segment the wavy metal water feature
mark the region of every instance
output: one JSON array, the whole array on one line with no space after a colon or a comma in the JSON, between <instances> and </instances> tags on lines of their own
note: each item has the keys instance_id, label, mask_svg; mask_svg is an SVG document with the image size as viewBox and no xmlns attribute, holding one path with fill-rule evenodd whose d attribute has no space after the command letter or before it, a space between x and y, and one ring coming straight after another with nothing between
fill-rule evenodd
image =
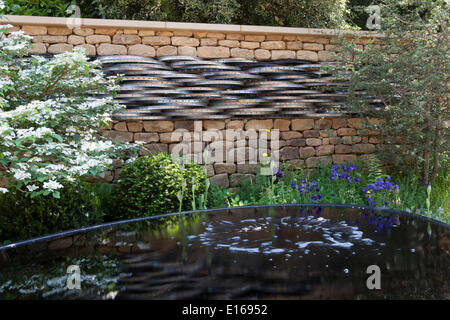
<instances>
[{"instance_id":1,"label":"wavy metal water feature","mask_svg":"<svg viewBox=\"0 0 450 320\"><path fill-rule=\"evenodd\" d=\"M334 205L279 205L275 206L257 206L189 212L129 220L62 233L6 246L0 248L0 299L44 298L49 299L270 299L450 299L450 229L448 225L423 217L397 211ZM81 290L70 290L64 287L67 279L66 268L71 265L79 265L81 270ZM381 271L381 289L370 289L367 285L367 267L377 265Z\"/></svg>"},{"instance_id":2,"label":"wavy metal water feature","mask_svg":"<svg viewBox=\"0 0 450 320\"><path fill-rule=\"evenodd\" d=\"M188 56L169 56L157 58L130 56L108 56L97 58L102 61L105 75L123 75L121 85L116 101L126 106L126 112L115 115L115 120L205 119L216 119L258 117L272 118L287 117L302 117L341 116L349 112L344 104L346 84L337 82L332 76L321 71L320 64L307 61L290 59L282 60L257 61L238 58L220 59L204 59ZM377 106L376 99L373 106Z\"/></svg>"}]
</instances>

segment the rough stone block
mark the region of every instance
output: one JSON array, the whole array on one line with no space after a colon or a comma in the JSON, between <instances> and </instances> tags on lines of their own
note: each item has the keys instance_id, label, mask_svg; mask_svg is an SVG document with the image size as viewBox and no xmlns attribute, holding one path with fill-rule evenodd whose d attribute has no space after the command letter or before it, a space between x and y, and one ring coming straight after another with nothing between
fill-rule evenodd
<instances>
[{"instance_id":1,"label":"rough stone block","mask_svg":"<svg viewBox=\"0 0 450 320\"><path fill-rule=\"evenodd\" d=\"M280 131L289 131L290 127L290 120L280 119L275 119L274 122L274 129L278 129Z\"/></svg>"},{"instance_id":2,"label":"rough stone block","mask_svg":"<svg viewBox=\"0 0 450 320\"><path fill-rule=\"evenodd\" d=\"M135 133L134 135L134 139L135 141L154 142L159 142L159 138L158 133Z\"/></svg>"},{"instance_id":3,"label":"rough stone block","mask_svg":"<svg viewBox=\"0 0 450 320\"><path fill-rule=\"evenodd\" d=\"M91 44L107 43L111 43L111 37L106 35L90 35L85 38L86 42L86 43Z\"/></svg>"},{"instance_id":4,"label":"rough stone block","mask_svg":"<svg viewBox=\"0 0 450 320\"><path fill-rule=\"evenodd\" d=\"M257 42L261 42L265 40L265 36L263 35L245 35L245 41Z\"/></svg>"},{"instance_id":5,"label":"rough stone block","mask_svg":"<svg viewBox=\"0 0 450 320\"><path fill-rule=\"evenodd\" d=\"M314 126L314 119L293 119L291 122L291 126L292 130L296 130L301 131L312 129Z\"/></svg>"},{"instance_id":6,"label":"rough stone block","mask_svg":"<svg viewBox=\"0 0 450 320\"><path fill-rule=\"evenodd\" d=\"M142 44L157 46L171 45L171 41L170 37L166 36L149 36L147 37L143 37L142 40Z\"/></svg>"},{"instance_id":7,"label":"rough stone block","mask_svg":"<svg viewBox=\"0 0 450 320\"><path fill-rule=\"evenodd\" d=\"M291 139L286 141L287 145L290 146L301 147L306 145L306 140L302 138L297 138L299 139Z\"/></svg>"},{"instance_id":8,"label":"rough stone block","mask_svg":"<svg viewBox=\"0 0 450 320\"><path fill-rule=\"evenodd\" d=\"M200 40L200 45L203 46L217 46L218 40L215 38L203 38L201 39Z\"/></svg>"},{"instance_id":9,"label":"rough stone block","mask_svg":"<svg viewBox=\"0 0 450 320\"><path fill-rule=\"evenodd\" d=\"M353 128L339 128L337 131L337 135L340 136L355 136L357 133L355 129Z\"/></svg>"},{"instance_id":10,"label":"rough stone block","mask_svg":"<svg viewBox=\"0 0 450 320\"><path fill-rule=\"evenodd\" d=\"M139 30L138 35L142 37L153 36L155 35L155 31L153 30Z\"/></svg>"},{"instance_id":11,"label":"rough stone block","mask_svg":"<svg viewBox=\"0 0 450 320\"><path fill-rule=\"evenodd\" d=\"M199 39L188 37L172 37L171 41L173 46L186 46L195 47L199 46L200 42Z\"/></svg>"},{"instance_id":12,"label":"rough stone block","mask_svg":"<svg viewBox=\"0 0 450 320\"><path fill-rule=\"evenodd\" d=\"M248 49L252 50L260 48L260 46L259 42L253 42L245 41L241 41L240 46L240 47L244 49Z\"/></svg>"},{"instance_id":13,"label":"rough stone block","mask_svg":"<svg viewBox=\"0 0 450 320\"><path fill-rule=\"evenodd\" d=\"M323 44L317 43L303 43L303 48L304 50L315 51L319 51L324 50L324 48Z\"/></svg>"},{"instance_id":14,"label":"rough stone block","mask_svg":"<svg viewBox=\"0 0 450 320\"><path fill-rule=\"evenodd\" d=\"M240 46L240 42L236 40L219 40L219 46L222 46L232 48L238 48Z\"/></svg>"},{"instance_id":15,"label":"rough stone block","mask_svg":"<svg viewBox=\"0 0 450 320\"><path fill-rule=\"evenodd\" d=\"M299 148L297 147L283 147L280 151L280 156L285 160L299 159Z\"/></svg>"},{"instance_id":16,"label":"rough stone block","mask_svg":"<svg viewBox=\"0 0 450 320\"><path fill-rule=\"evenodd\" d=\"M114 130L123 132L127 132L128 130L126 122L122 121L120 122L119 122L115 124L114 125Z\"/></svg>"},{"instance_id":17,"label":"rough stone block","mask_svg":"<svg viewBox=\"0 0 450 320\"><path fill-rule=\"evenodd\" d=\"M289 131L285 132L281 132L281 138L284 140L288 140L302 138L303 136L304 135L300 132L296 131Z\"/></svg>"},{"instance_id":18,"label":"rough stone block","mask_svg":"<svg viewBox=\"0 0 450 320\"><path fill-rule=\"evenodd\" d=\"M232 48L230 52L231 53L231 57L242 58L250 59L254 59L254 51L252 50L237 48Z\"/></svg>"},{"instance_id":19,"label":"rough stone block","mask_svg":"<svg viewBox=\"0 0 450 320\"><path fill-rule=\"evenodd\" d=\"M272 60L281 59L295 59L296 55L295 51L285 50L272 50L271 53L271 58Z\"/></svg>"},{"instance_id":20,"label":"rough stone block","mask_svg":"<svg viewBox=\"0 0 450 320\"><path fill-rule=\"evenodd\" d=\"M112 55L125 55L127 54L127 50L126 46L122 45L120 45L101 43L97 49L97 53L99 56Z\"/></svg>"},{"instance_id":21,"label":"rough stone block","mask_svg":"<svg viewBox=\"0 0 450 320\"><path fill-rule=\"evenodd\" d=\"M22 26L22 31L27 34L32 36L37 35L46 35L47 33L47 27L45 26L26 25L25 25Z\"/></svg>"},{"instance_id":22,"label":"rough stone block","mask_svg":"<svg viewBox=\"0 0 450 320\"><path fill-rule=\"evenodd\" d=\"M174 123L171 121L160 120L162 121L143 121L144 129L147 132L172 132L174 129Z\"/></svg>"},{"instance_id":23,"label":"rough stone block","mask_svg":"<svg viewBox=\"0 0 450 320\"><path fill-rule=\"evenodd\" d=\"M306 138L319 138L320 136L319 131L317 130L307 130L303 131L303 136Z\"/></svg>"},{"instance_id":24,"label":"rough stone block","mask_svg":"<svg viewBox=\"0 0 450 320\"><path fill-rule=\"evenodd\" d=\"M284 50L286 47L286 45L284 41L264 41L266 42L262 42L260 46L262 49L273 50Z\"/></svg>"},{"instance_id":25,"label":"rough stone block","mask_svg":"<svg viewBox=\"0 0 450 320\"><path fill-rule=\"evenodd\" d=\"M316 150L312 147L303 147L299 149L299 154L300 158L304 159L309 158L315 156L316 156Z\"/></svg>"},{"instance_id":26,"label":"rough stone block","mask_svg":"<svg viewBox=\"0 0 450 320\"><path fill-rule=\"evenodd\" d=\"M165 56L170 56L177 55L177 47L173 46L162 46L157 49L156 54L158 57Z\"/></svg>"},{"instance_id":27,"label":"rough stone block","mask_svg":"<svg viewBox=\"0 0 450 320\"><path fill-rule=\"evenodd\" d=\"M343 128L347 127L347 119L343 118L334 118L332 121L332 128L335 129Z\"/></svg>"},{"instance_id":28,"label":"rough stone block","mask_svg":"<svg viewBox=\"0 0 450 320\"><path fill-rule=\"evenodd\" d=\"M264 129L269 130L273 128L273 121L272 119L269 119L265 120L249 120L245 125L246 130L252 129L257 130L262 130Z\"/></svg>"},{"instance_id":29,"label":"rough stone block","mask_svg":"<svg viewBox=\"0 0 450 320\"><path fill-rule=\"evenodd\" d=\"M236 164L232 163L215 163L214 165L215 173L218 174L222 174L224 173L229 174L236 173Z\"/></svg>"},{"instance_id":30,"label":"rough stone block","mask_svg":"<svg viewBox=\"0 0 450 320\"><path fill-rule=\"evenodd\" d=\"M297 50L297 59L305 60L310 61L316 62L319 61L318 55L316 52L312 51L299 50L298 52Z\"/></svg>"},{"instance_id":31,"label":"rough stone block","mask_svg":"<svg viewBox=\"0 0 450 320\"><path fill-rule=\"evenodd\" d=\"M322 144L322 140L317 138L307 138L306 141L306 145L311 146L320 146Z\"/></svg>"},{"instance_id":32,"label":"rough stone block","mask_svg":"<svg viewBox=\"0 0 450 320\"><path fill-rule=\"evenodd\" d=\"M95 56L96 54L96 49L94 45L86 44L82 44L84 45L79 45L74 47L74 49L79 48L81 48L87 51L87 55L90 56Z\"/></svg>"},{"instance_id":33,"label":"rough stone block","mask_svg":"<svg viewBox=\"0 0 450 320\"><path fill-rule=\"evenodd\" d=\"M197 50L195 47L185 46L182 46L178 47L178 55L183 56L197 56Z\"/></svg>"},{"instance_id":34,"label":"rough stone block","mask_svg":"<svg viewBox=\"0 0 450 320\"><path fill-rule=\"evenodd\" d=\"M128 121L127 124L128 131L133 132L142 132L143 130L143 123L139 121Z\"/></svg>"},{"instance_id":35,"label":"rough stone block","mask_svg":"<svg viewBox=\"0 0 450 320\"><path fill-rule=\"evenodd\" d=\"M269 50L263 49L256 49L254 53L255 57L255 59L260 60L267 60L271 58L271 54Z\"/></svg>"},{"instance_id":36,"label":"rough stone block","mask_svg":"<svg viewBox=\"0 0 450 320\"><path fill-rule=\"evenodd\" d=\"M315 124L318 129L323 130L327 129L331 129L332 125L332 121L327 119L319 119L315 121Z\"/></svg>"},{"instance_id":37,"label":"rough stone block","mask_svg":"<svg viewBox=\"0 0 450 320\"><path fill-rule=\"evenodd\" d=\"M107 138L121 142L132 142L133 140L133 133L129 132L121 132L113 130L109 131L105 131L103 135Z\"/></svg>"},{"instance_id":38,"label":"rough stone block","mask_svg":"<svg viewBox=\"0 0 450 320\"><path fill-rule=\"evenodd\" d=\"M347 154L352 152L352 147L350 145L338 144L339 145L335 145L335 153L340 154Z\"/></svg>"},{"instance_id":39,"label":"rough stone block","mask_svg":"<svg viewBox=\"0 0 450 320\"><path fill-rule=\"evenodd\" d=\"M94 34L94 29L90 28L75 28L72 30L74 34L80 36L85 36L83 37L89 36Z\"/></svg>"},{"instance_id":40,"label":"rough stone block","mask_svg":"<svg viewBox=\"0 0 450 320\"><path fill-rule=\"evenodd\" d=\"M240 120L230 120L230 121L226 123L226 129L241 130L244 128L244 121Z\"/></svg>"},{"instance_id":41,"label":"rough stone block","mask_svg":"<svg viewBox=\"0 0 450 320\"><path fill-rule=\"evenodd\" d=\"M140 37L137 35L129 35L125 34L117 35L117 34L113 36L112 43L117 44L129 45L140 44L141 42L141 37Z\"/></svg>"},{"instance_id":42,"label":"rough stone block","mask_svg":"<svg viewBox=\"0 0 450 320\"><path fill-rule=\"evenodd\" d=\"M356 144L352 146L352 148L353 152L358 154L365 153L371 153L375 151L375 146L372 144Z\"/></svg>"},{"instance_id":43,"label":"rough stone block","mask_svg":"<svg viewBox=\"0 0 450 320\"><path fill-rule=\"evenodd\" d=\"M333 153L335 149L334 145L323 145L318 148L317 153L318 156L322 156L329 155Z\"/></svg>"},{"instance_id":44,"label":"rough stone block","mask_svg":"<svg viewBox=\"0 0 450 320\"><path fill-rule=\"evenodd\" d=\"M65 52L69 52L73 50L73 44L59 43L57 44L53 44L48 47L47 51L51 54L56 54Z\"/></svg>"},{"instance_id":45,"label":"rough stone block","mask_svg":"<svg viewBox=\"0 0 450 320\"><path fill-rule=\"evenodd\" d=\"M286 47L289 50L297 50L295 51L302 49L302 43L298 41L289 41L291 42L287 42Z\"/></svg>"},{"instance_id":46,"label":"rough stone block","mask_svg":"<svg viewBox=\"0 0 450 320\"><path fill-rule=\"evenodd\" d=\"M112 36L116 34L117 30L117 28L111 28L105 27L107 28L96 28L95 30L95 34L106 35Z\"/></svg>"},{"instance_id":47,"label":"rough stone block","mask_svg":"<svg viewBox=\"0 0 450 320\"><path fill-rule=\"evenodd\" d=\"M71 35L72 33L72 29L67 28L63 27L48 27L47 30L47 34L49 35L64 36Z\"/></svg>"},{"instance_id":48,"label":"rough stone block","mask_svg":"<svg viewBox=\"0 0 450 320\"><path fill-rule=\"evenodd\" d=\"M198 48L197 51L198 56L202 58L225 58L230 57L230 49L226 47L203 46Z\"/></svg>"},{"instance_id":49,"label":"rough stone block","mask_svg":"<svg viewBox=\"0 0 450 320\"><path fill-rule=\"evenodd\" d=\"M150 57L154 57L156 56L156 52L154 48L151 46L140 44L135 44L137 45L133 45L128 48L128 54L131 55L141 56Z\"/></svg>"},{"instance_id":50,"label":"rough stone block","mask_svg":"<svg viewBox=\"0 0 450 320\"><path fill-rule=\"evenodd\" d=\"M45 54L47 52L47 48L45 44L43 43L33 43L33 46L28 51L29 54Z\"/></svg>"},{"instance_id":51,"label":"rough stone block","mask_svg":"<svg viewBox=\"0 0 450 320\"><path fill-rule=\"evenodd\" d=\"M221 120L204 120L203 123L203 128L206 130L216 129L220 130L225 128L225 121Z\"/></svg>"},{"instance_id":52,"label":"rough stone block","mask_svg":"<svg viewBox=\"0 0 450 320\"><path fill-rule=\"evenodd\" d=\"M150 144L144 145L145 149L141 149L140 151L140 155L145 155L157 153L167 153L168 151L168 145L166 144L157 143L154 143Z\"/></svg>"}]
</instances>

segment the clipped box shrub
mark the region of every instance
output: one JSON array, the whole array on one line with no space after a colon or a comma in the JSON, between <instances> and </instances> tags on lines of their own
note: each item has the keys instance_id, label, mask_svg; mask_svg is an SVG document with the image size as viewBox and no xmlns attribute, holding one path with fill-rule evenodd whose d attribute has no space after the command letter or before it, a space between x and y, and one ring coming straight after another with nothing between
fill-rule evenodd
<instances>
[{"instance_id":1,"label":"clipped box shrub","mask_svg":"<svg viewBox=\"0 0 450 320\"><path fill-rule=\"evenodd\" d=\"M183 169L179 164L174 162L169 154L163 153L158 153L139 158L125 166L122 170L117 184L114 191L115 209L110 213L108 218L112 220L124 219L176 212L179 208L179 201L177 195L181 189L184 180L186 184L184 193L182 210L188 210L192 209L191 203L193 198L192 187L194 187L195 198L206 191L206 174L204 168L195 164L185 164Z\"/></svg>"},{"instance_id":2,"label":"clipped box shrub","mask_svg":"<svg viewBox=\"0 0 450 320\"><path fill-rule=\"evenodd\" d=\"M4 194L0 194L0 242L22 240L53 233L84 227L102 222L101 203L92 186L85 182L80 182L70 185L66 185L61 191L59 199L55 199L52 195L44 196L43 195L31 198L29 194L13 189Z\"/></svg>"}]
</instances>

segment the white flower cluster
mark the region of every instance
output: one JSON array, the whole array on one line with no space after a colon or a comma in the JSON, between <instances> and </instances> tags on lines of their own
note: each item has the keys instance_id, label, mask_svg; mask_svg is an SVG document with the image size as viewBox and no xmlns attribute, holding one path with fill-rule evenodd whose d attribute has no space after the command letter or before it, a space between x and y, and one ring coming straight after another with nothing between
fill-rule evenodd
<instances>
[{"instance_id":1,"label":"white flower cluster","mask_svg":"<svg viewBox=\"0 0 450 320\"><path fill-rule=\"evenodd\" d=\"M14 187L18 183L23 184L22 191L37 194L54 194L64 187L64 183L76 181L79 177L98 175L111 168L114 158L134 156L138 148L133 144L117 144L103 138L98 128L109 119L110 115L120 110L119 106L113 102L111 98L93 99L92 94L101 91L110 90L116 87L114 79L105 79L98 62L90 62L82 51L77 50L73 52L60 54L49 60L42 57L33 57L20 60L22 50L28 48L30 43L28 37L20 33L14 33L8 38L0 37L0 60L3 64L0 68L0 90L6 100L8 108L1 110L2 103L0 99L0 178L5 177L12 183L7 188ZM0 188L0 193L9 192L6 188Z\"/></svg>"}]
</instances>

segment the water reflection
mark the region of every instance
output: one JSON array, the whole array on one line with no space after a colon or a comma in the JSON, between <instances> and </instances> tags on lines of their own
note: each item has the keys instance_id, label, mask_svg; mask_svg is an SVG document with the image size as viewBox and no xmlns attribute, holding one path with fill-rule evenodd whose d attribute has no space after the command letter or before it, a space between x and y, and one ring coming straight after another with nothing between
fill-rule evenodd
<instances>
[{"instance_id":1,"label":"water reflection","mask_svg":"<svg viewBox=\"0 0 450 320\"><path fill-rule=\"evenodd\" d=\"M5 279L16 270L28 266L31 256L38 265L42 261L50 262L62 256L87 257L92 258L99 253L117 260L116 280L112 289L119 299L384 299L450 299L449 277L450 273L449 228L439 224L425 222L408 216L356 209L287 206L289 207L244 207L127 224L78 236L69 241L62 239L7 251L8 262L3 261L0 270ZM367 266L376 264L381 268L381 290L370 290L366 288ZM0 294L3 298L15 290L10 284L0 288ZM44 297L66 297L59 292ZM105 288L97 297L104 297L109 291ZM92 299L92 294L84 296Z\"/></svg>"}]
</instances>

